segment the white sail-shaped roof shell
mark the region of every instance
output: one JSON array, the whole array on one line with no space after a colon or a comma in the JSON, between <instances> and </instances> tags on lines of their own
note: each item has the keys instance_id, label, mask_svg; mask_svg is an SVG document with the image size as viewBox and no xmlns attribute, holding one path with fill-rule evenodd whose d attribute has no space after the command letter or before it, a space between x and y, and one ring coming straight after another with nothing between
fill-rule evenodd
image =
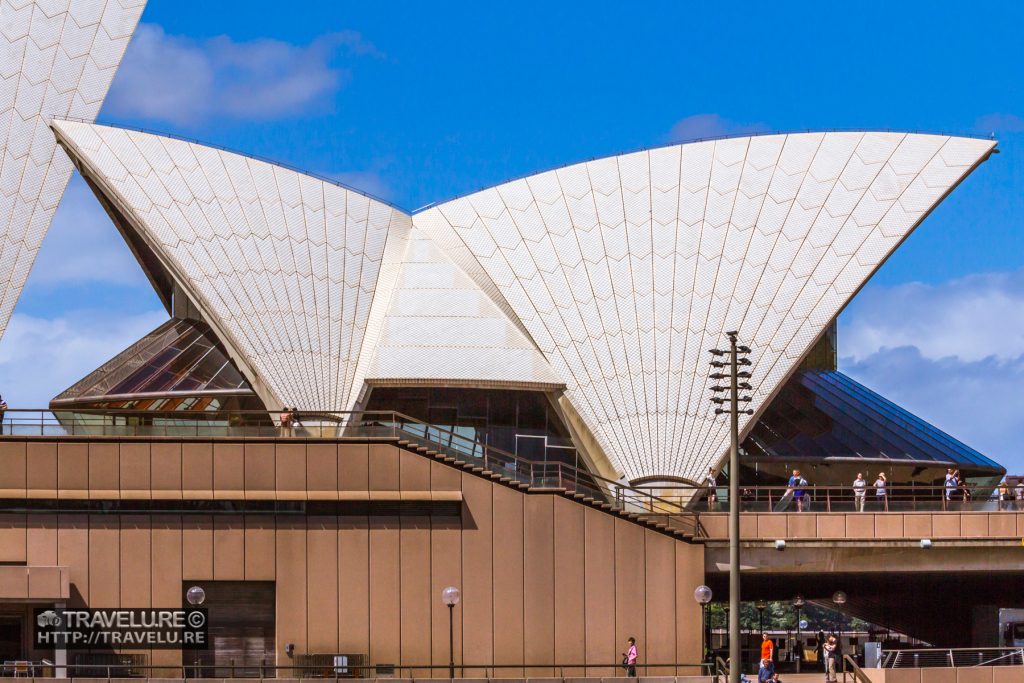
<instances>
[{"instance_id":1,"label":"white sail-shaped roof shell","mask_svg":"<svg viewBox=\"0 0 1024 683\"><path fill-rule=\"evenodd\" d=\"M465 383L474 375L519 386L561 386L546 360L475 284L430 244L430 240L412 229L409 214L339 185L259 160L186 141L112 127L55 120L54 131L89 180L127 220L224 343L268 406L297 405L304 411L342 411L354 408L366 378L412 380L429 379ZM423 308L423 296L436 301L433 311Z\"/></svg>"},{"instance_id":2,"label":"white sail-shaped roof shell","mask_svg":"<svg viewBox=\"0 0 1024 683\"><path fill-rule=\"evenodd\" d=\"M712 413L707 349L723 346L728 329L752 348L752 409L760 411L850 298L935 205L992 151L994 141L933 135L890 133L817 133L760 136L676 145L583 163L517 180L409 215L349 190L268 163L178 140L95 125L54 122L58 137L100 192L124 212L250 374L265 396L311 410L352 410L366 383L558 387L615 469L628 478L671 477L694 479L721 458L728 441L726 420Z\"/></svg>"},{"instance_id":3,"label":"white sail-shaped roof shell","mask_svg":"<svg viewBox=\"0 0 1024 683\"><path fill-rule=\"evenodd\" d=\"M0 0L0 337L4 332L74 167L58 146L47 126L51 117L72 117L91 121L96 117L144 7L146 0Z\"/></svg>"},{"instance_id":4,"label":"white sail-shaped roof shell","mask_svg":"<svg viewBox=\"0 0 1024 683\"><path fill-rule=\"evenodd\" d=\"M771 135L682 144L597 160L531 176L432 207L414 216L414 224L446 248L510 316L520 322L567 386L566 395L612 461L629 478L669 476L695 480L720 459L728 443L727 419L712 412L707 349L725 347L725 331L735 330L752 351L752 409L759 412L854 293L925 216L995 146L993 141L930 135L867 132Z\"/></svg>"}]
</instances>

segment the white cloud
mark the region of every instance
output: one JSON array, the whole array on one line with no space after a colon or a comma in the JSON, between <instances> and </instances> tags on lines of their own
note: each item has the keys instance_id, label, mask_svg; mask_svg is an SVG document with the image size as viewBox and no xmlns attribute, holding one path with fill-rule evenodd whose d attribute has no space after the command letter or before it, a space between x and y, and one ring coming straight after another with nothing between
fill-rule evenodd
<instances>
[{"instance_id":1,"label":"white cloud","mask_svg":"<svg viewBox=\"0 0 1024 683\"><path fill-rule=\"evenodd\" d=\"M764 132L770 129L763 123L738 123L727 119L715 113L703 113L689 116L680 120L674 124L668 134L668 142L682 142L691 141L703 138L710 138L735 135L746 135Z\"/></svg>"},{"instance_id":2,"label":"white cloud","mask_svg":"<svg viewBox=\"0 0 1024 683\"><path fill-rule=\"evenodd\" d=\"M218 117L272 120L314 110L329 109L334 95L349 77L349 71L333 64L341 51L358 56L384 57L380 51L354 31L342 31L321 36L307 45L296 45L272 39L237 42L226 36L197 41L188 37L169 35L157 24L141 24L134 36L107 99L107 111L119 116L136 117L178 124L190 124Z\"/></svg>"},{"instance_id":3,"label":"white cloud","mask_svg":"<svg viewBox=\"0 0 1024 683\"><path fill-rule=\"evenodd\" d=\"M166 320L168 315L162 310L129 315L114 311L82 309L69 314L53 318L34 317L15 313L0 343L0 391L12 408L45 408L51 399Z\"/></svg>"},{"instance_id":4,"label":"white cloud","mask_svg":"<svg viewBox=\"0 0 1024 683\"><path fill-rule=\"evenodd\" d=\"M1006 113L992 113L981 116L975 121L975 130L982 134L991 134L1024 132L1024 119L1014 114Z\"/></svg>"},{"instance_id":5,"label":"white cloud","mask_svg":"<svg viewBox=\"0 0 1024 683\"><path fill-rule=\"evenodd\" d=\"M914 283L888 287L867 287L840 319L839 340L840 368L862 383L1015 472L1024 474L1024 453L1019 448L1019 436L1024 430L1024 411L1019 396L1024 377L1024 270L1015 272L978 274L933 285Z\"/></svg>"},{"instance_id":6,"label":"white cloud","mask_svg":"<svg viewBox=\"0 0 1024 683\"><path fill-rule=\"evenodd\" d=\"M63 284L78 284L99 282L120 285L149 287L146 277L119 233L83 179L76 173L70 182L43 244L32 271L28 287L41 286L48 289Z\"/></svg>"},{"instance_id":7,"label":"white cloud","mask_svg":"<svg viewBox=\"0 0 1024 683\"><path fill-rule=\"evenodd\" d=\"M840 323L841 353L859 360L886 348L913 346L927 359L955 358L961 361L972 362L991 357L1001 360L1015 359L1024 353L1024 269L1016 272L977 274L934 285L912 283L889 287L868 287L858 296Z\"/></svg>"}]
</instances>

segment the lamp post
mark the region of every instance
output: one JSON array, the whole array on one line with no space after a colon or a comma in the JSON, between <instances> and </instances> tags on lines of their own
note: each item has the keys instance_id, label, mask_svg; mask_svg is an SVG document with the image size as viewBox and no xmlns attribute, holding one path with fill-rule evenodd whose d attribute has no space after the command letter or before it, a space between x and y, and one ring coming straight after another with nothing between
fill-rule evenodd
<instances>
[{"instance_id":1,"label":"lamp post","mask_svg":"<svg viewBox=\"0 0 1024 683\"><path fill-rule=\"evenodd\" d=\"M796 611L796 633L797 635L795 651L797 656L796 659L796 673L800 673L801 663L803 651L802 636L801 631L802 629L801 614L802 607L806 604L802 595L798 595L793 598L792 603Z\"/></svg>"},{"instance_id":2,"label":"lamp post","mask_svg":"<svg viewBox=\"0 0 1024 683\"><path fill-rule=\"evenodd\" d=\"M759 622L759 634L762 635L764 634L764 628L763 613L767 606L767 602L763 600L759 600L754 604L758 612Z\"/></svg>"},{"instance_id":3,"label":"lamp post","mask_svg":"<svg viewBox=\"0 0 1024 683\"><path fill-rule=\"evenodd\" d=\"M201 586L194 585L186 591L186 599L188 603L194 607L198 607L204 603L206 598L205 590ZM197 651L194 663L194 669L193 673L194 677L198 677L200 673L199 670L200 661L199 654Z\"/></svg>"},{"instance_id":4,"label":"lamp post","mask_svg":"<svg viewBox=\"0 0 1024 683\"><path fill-rule=\"evenodd\" d=\"M709 375L710 380L729 380L729 385L711 386L711 391L718 393L728 393L728 397L715 396L710 400L718 406L728 403L729 408L715 407L714 415L729 414L730 418L729 493L729 527L730 573L729 592L730 617L728 622L729 642L729 683L741 683L742 657L740 630L741 605L740 578L739 461L739 413L750 415L754 411L747 409L739 410L738 403L752 401L750 396L739 396L739 389L750 390L752 385L745 381L740 384L739 379L750 379L750 371L739 371L739 365L751 366L751 361L745 356L750 353L750 347L738 345L738 331L725 332L729 340L729 350L711 349L710 353L716 358L709 363L717 370L729 368L728 374L717 371ZM717 360L727 356L729 361Z\"/></svg>"},{"instance_id":5,"label":"lamp post","mask_svg":"<svg viewBox=\"0 0 1024 683\"><path fill-rule=\"evenodd\" d=\"M839 651L842 652L841 627L837 629L835 624L840 623L839 618L842 606L846 604L847 600L847 594L839 589L832 595L832 601L836 608L836 618L834 622L834 632L837 634ZM842 659L837 657L837 662L842 669Z\"/></svg>"},{"instance_id":6,"label":"lamp post","mask_svg":"<svg viewBox=\"0 0 1024 683\"><path fill-rule=\"evenodd\" d=\"M461 595L459 589L453 586L449 586L442 590L442 602L448 607L449 613L449 644L450 658L449 667L449 677L455 679L454 644L453 613L454 606L460 602Z\"/></svg>"},{"instance_id":7,"label":"lamp post","mask_svg":"<svg viewBox=\"0 0 1024 683\"><path fill-rule=\"evenodd\" d=\"M694 599L701 606L702 616L702 661L709 661L709 649L710 637L708 632L707 607L712 598L712 591L707 585L700 585L694 592Z\"/></svg>"}]
</instances>

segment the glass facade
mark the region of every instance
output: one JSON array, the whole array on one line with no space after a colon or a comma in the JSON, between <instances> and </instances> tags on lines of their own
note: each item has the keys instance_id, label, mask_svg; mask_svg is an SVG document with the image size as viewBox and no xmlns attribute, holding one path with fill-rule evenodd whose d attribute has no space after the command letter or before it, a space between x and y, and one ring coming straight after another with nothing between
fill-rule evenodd
<instances>
[{"instance_id":1,"label":"glass facade","mask_svg":"<svg viewBox=\"0 0 1024 683\"><path fill-rule=\"evenodd\" d=\"M465 437L514 454L521 458L541 462L561 462L577 466L577 454L567 430L545 393L538 391L410 386L404 387L377 386L372 391L364 410L395 411Z\"/></svg>"},{"instance_id":2,"label":"glass facade","mask_svg":"<svg viewBox=\"0 0 1024 683\"><path fill-rule=\"evenodd\" d=\"M980 453L836 370L801 369L789 380L751 430L741 446L745 454L743 479L766 484L784 480L793 465L811 471L814 484L848 483L859 470L872 477L879 471L888 471L891 481L934 483L943 481L946 467L960 469L964 477L977 483L985 483L1006 473L1003 468Z\"/></svg>"},{"instance_id":3,"label":"glass facade","mask_svg":"<svg viewBox=\"0 0 1024 683\"><path fill-rule=\"evenodd\" d=\"M263 406L249 385L205 324L195 320L171 319L52 400L51 408L56 410L95 409L100 410L149 411L155 413L202 413L229 410L262 410Z\"/></svg>"}]
</instances>

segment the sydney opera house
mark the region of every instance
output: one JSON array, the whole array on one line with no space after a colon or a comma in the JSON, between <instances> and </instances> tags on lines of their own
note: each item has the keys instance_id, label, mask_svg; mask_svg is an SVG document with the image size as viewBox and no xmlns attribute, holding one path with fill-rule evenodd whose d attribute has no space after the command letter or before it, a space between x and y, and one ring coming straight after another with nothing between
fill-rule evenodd
<instances>
[{"instance_id":1,"label":"sydney opera house","mask_svg":"<svg viewBox=\"0 0 1024 683\"><path fill-rule=\"evenodd\" d=\"M27 606L174 607L193 584L205 586L210 614L225 623L222 644L203 655L203 667L278 665L345 652L379 668L448 665L448 609L435 598L445 584L461 587L455 655L466 675L551 675L557 664L589 666L590 675L607 674L626 635L640 635L649 662L672 666L701 660L700 610L690 595L704 579L704 548L685 530L629 514L621 495L701 482L710 467L719 473L728 443L727 425L709 402L708 349L722 346L730 329L751 349L752 415L743 417L744 483L777 484L799 466L818 484L848 482L855 471L885 469L894 483L935 484L951 466L975 484L994 485L1005 472L998 464L837 371L836 317L887 258L955 187L995 151L992 139L881 131L772 134L675 144L564 166L409 212L349 187L260 159L182 139L93 123L143 7L143 0L1 1L0 140L3 152L0 179L0 332L6 326L69 177L77 168L138 261L168 313L168 321L54 398L50 405L67 434L9 435L1 442L0 625L22 621L0 633L0 656L13 659L16 639L28 659L71 658L27 647ZM151 665L182 666L181 651L146 651ZM568 479L587 490L556 490Z\"/></svg>"}]
</instances>

